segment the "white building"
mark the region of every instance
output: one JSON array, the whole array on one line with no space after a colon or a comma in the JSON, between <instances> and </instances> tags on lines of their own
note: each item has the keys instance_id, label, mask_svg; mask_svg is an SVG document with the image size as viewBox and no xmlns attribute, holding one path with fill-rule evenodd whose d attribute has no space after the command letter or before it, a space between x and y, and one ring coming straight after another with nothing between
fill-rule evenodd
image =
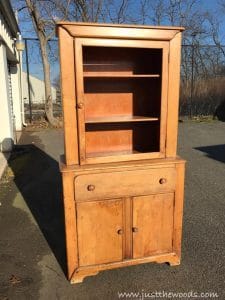
<instances>
[{"instance_id":1,"label":"white building","mask_svg":"<svg viewBox=\"0 0 225 300\"><path fill-rule=\"evenodd\" d=\"M14 143L16 143L16 131L21 131L23 119L22 113L23 109L22 104L21 77L20 56L15 47L15 40L19 32L19 28L12 8L9 0L5 0L0 2L0 151L10 151Z\"/></svg>"},{"instance_id":2,"label":"white building","mask_svg":"<svg viewBox=\"0 0 225 300\"><path fill-rule=\"evenodd\" d=\"M33 104L44 104L45 102L45 88L44 81L39 79L36 77L32 75L29 75L30 92L31 102ZM22 85L23 93L24 103L29 103L28 83L27 73L26 72L22 72ZM54 104L56 101L56 89L53 85L51 88L52 94L52 98Z\"/></svg>"}]
</instances>

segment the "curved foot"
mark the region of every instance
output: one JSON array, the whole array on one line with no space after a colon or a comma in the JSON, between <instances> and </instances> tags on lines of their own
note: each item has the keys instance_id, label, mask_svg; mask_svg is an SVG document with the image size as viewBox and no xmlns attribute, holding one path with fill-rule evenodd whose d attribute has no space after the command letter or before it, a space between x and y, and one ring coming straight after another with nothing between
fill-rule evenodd
<instances>
[{"instance_id":1,"label":"curved foot","mask_svg":"<svg viewBox=\"0 0 225 300\"><path fill-rule=\"evenodd\" d=\"M176 266L180 265L180 261L170 261L172 262L168 262L170 266Z\"/></svg>"},{"instance_id":2,"label":"curved foot","mask_svg":"<svg viewBox=\"0 0 225 300\"><path fill-rule=\"evenodd\" d=\"M179 257L176 255L171 255L168 257L159 259L155 262L160 263L167 263L171 266L175 266L180 265L180 257Z\"/></svg>"},{"instance_id":3,"label":"curved foot","mask_svg":"<svg viewBox=\"0 0 225 300\"><path fill-rule=\"evenodd\" d=\"M85 277L93 276L98 274L100 272L98 271L87 273L86 271L85 273L81 271L80 272L78 271L73 274L71 280L70 278L70 282L71 284L82 283Z\"/></svg>"},{"instance_id":4,"label":"curved foot","mask_svg":"<svg viewBox=\"0 0 225 300\"><path fill-rule=\"evenodd\" d=\"M168 261L169 265L172 266L176 266L180 265L180 257L176 256L175 256L171 258L172 259Z\"/></svg>"}]
</instances>

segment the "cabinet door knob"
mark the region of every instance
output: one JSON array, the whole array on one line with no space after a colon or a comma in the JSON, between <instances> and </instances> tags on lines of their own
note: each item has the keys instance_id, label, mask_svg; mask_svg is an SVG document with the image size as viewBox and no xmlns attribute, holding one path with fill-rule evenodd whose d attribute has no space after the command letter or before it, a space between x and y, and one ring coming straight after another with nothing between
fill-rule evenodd
<instances>
[{"instance_id":1,"label":"cabinet door knob","mask_svg":"<svg viewBox=\"0 0 225 300\"><path fill-rule=\"evenodd\" d=\"M161 184L165 184L167 182L166 178L160 178L159 183Z\"/></svg>"},{"instance_id":2,"label":"cabinet door knob","mask_svg":"<svg viewBox=\"0 0 225 300\"><path fill-rule=\"evenodd\" d=\"M84 107L84 103L80 102L78 104L77 102L77 107L78 109L82 109Z\"/></svg>"},{"instance_id":3,"label":"cabinet door knob","mask_svg":"<svg viewBox=\"0 0 225 300\"><path fill-rule=\"evenodd\" d=\"M120 229L116 232L120 235L124 234L123 233L123 229Z\"/></svg>"},{"instance_id":4,"label":"cabinet door knob","mask_svg":"<svg viewBox=\"0 0 225 300\"><path fill-rule=\"evenodd\" d=\"M87 188L88 191L94 191L95 190L95 186L93 185L88 185Z\"/></svg>"},{"instance_id":5,"label":"cabinet door knob","mask_svg":"<svg viewBox=\"0 0 225 300\"><path fill-rule=\"evenodd\" d=\"M133 227L132 230L132 232L136 233L137 231L138 233L138 228L137 227Z\"/></svg>"}]
</instances>

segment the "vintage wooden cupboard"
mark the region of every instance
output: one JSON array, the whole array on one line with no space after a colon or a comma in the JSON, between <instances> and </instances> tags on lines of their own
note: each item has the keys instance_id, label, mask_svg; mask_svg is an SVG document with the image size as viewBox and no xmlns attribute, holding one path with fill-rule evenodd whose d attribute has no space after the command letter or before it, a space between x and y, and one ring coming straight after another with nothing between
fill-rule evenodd
<instances>
[{"instance_id":1,"label":"vintage wooden cupboard","mask_svg":"<svg viewBox=\"0 0 225 300\"><path fill-rule=\"evenodd\" d=\"M185 161L176 156L177 138L180 58L181 36L182 28L80 23L58 22L57 29L60 49L61 81L64 117L65 153L60 165L63 182L67 254L68 266L68 278L72 283L81 282L84 277L96 274L102 270L149 262L169 262L171 266L180 264L184 177L184 169Z\"/></svg>"}]
</instances>

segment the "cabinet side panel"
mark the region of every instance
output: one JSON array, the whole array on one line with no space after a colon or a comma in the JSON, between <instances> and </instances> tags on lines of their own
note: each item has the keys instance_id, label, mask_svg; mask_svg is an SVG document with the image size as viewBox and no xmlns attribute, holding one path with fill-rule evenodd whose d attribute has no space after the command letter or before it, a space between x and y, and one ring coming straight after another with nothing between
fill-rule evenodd
<instances>
[{"instance_id":1,"label":"cabinet side panel","mask_svg":"<svg viewBox=\"0 0 225 300\"><path fill-rule=\"evenodd\" d=\"M77 123L75 97L75 81L74 58L74 50L73 39L63 28L59 27L59 49L60 55L61 77L61 90L63 110L64 124L64 138L65 154L66 164L69 165L74 164L78 164L78 156L77 133Z\"/></svg>"},{"instance_id":2,"label":"cabinet side panel","mask_svg":"<svg viewBox=\"0 0 225 300\"><path fill-rule=\"evenodd\" d=\"M184 163L182 164L178 164L176 165L177 173L177 180L175 196L174 218L174 225L173 244L173 250L180 258L181 252L181 247L182 229L183 209L184 188L185 165Z\"/></svg>"},{"instance_id":3,"label":"cabinet side panel","mask_svg":"<svg viewBox=\"0 0 225 300\"><path fill-rule=\"evenodd\" d=\"M74 179L74 173L70 172L64 172L66 173L62 173L63 187L64 206L65 222L66 245L67 254L67 258L68 278L70 279L74 271L78 266L77 236L76 221L76 216L74 196L74 187L73 183Z\"/></svg>"},{"instance_id":4,"label":"cabinet side panel","mask_svg":"<svg viewBox=\"0 0 225 300\"><path fill-rule=\"evenodd\" d=\"M170 41L169 66L169 75L168 98L168 107L167 126L166 149L166 157L176 157L177 145L178 118L179 102L179 96L180 74L180 67L181 45L181 33L178 33L175 38Z\"/></svg>"}]
</instances>

